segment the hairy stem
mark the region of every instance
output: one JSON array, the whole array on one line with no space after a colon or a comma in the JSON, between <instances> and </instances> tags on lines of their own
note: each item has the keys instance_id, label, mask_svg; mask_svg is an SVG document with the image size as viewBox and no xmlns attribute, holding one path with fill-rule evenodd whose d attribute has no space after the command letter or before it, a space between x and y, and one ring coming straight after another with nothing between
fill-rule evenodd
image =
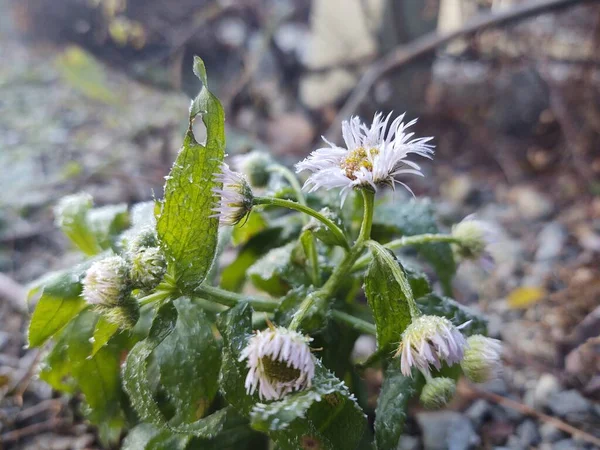
<instances>
[{"instance_id":1,"label":"hairy stem","mask_svg":"<svg viewBox=\"0 0 600 450\"><path fill-rule=\"evenodd\" d=\"M195 291L199 296L203 296L214 302L230 307L236 306L239 303L246 302L250 304L256 311L271 312L275 310L279 304L278 301L270 299L245 295L232 292L220 288L201 284Z\"/></svg>"},{"instance_id":2,"label":"hairy stem","mask_svg":"<svg viewBox=\"0 0 600 450\"><path fill-rule=\"evenodd\" d=\"M278 206L298 211L309 215L320 221L322 223L332 232L337 239L339 245L343 246L346 250L350 249L347 238L342 230L332 221L320 213L307 206L300 203L278 198L266 197L254 197L254 205L261 205Z\"/></svg>"},{"instance_id":3,"label":"hairy stem","mask_svg":"<svg viewBox=\"0 0 600 450\"><path fill-rule=\"evenodd\" d=\"M344 323L349 325L356 330L362 333L374 335L376 334L376 329L375 325L369 322L365 321L350 314L337 310L333 310L332 315L333 319L339 322Z\"/></svg>"},{"instance_id":4,"label":"hairy stem","mask_svg":"<svg viewBox=\"0 0 600 450\"><path fill-rule=\"evenodd\" d=\"M440 242L449 243L460 243L460 241L451 235L441 234L420 234L422 235L407 236L389 242L382 245L387 249L394 250L409 246L426 244L429 243L436 243ZM372 258L372 254L366 254L358 260L352 269L352 272L361 270L367 267Z\"/></svg>"}]
</instances>

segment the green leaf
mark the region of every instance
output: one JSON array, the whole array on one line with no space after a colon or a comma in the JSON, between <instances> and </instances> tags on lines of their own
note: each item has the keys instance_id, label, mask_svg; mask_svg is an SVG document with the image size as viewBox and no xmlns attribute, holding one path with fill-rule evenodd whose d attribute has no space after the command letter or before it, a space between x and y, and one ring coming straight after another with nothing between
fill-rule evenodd
<instances>
[{"instance_id":1,"label":"green leaf","mask_svg":"<svg viewBox=\"0 0 600 450\"><path fill-rule=\"evenodd\" d=\"M86 415L91 422L98 426L105 442L114 442L118 437L124 425L124 415L120 407L120 400L122 394L119 375L121 348L117 345L102 347L93 357L89 356L92 350L91 339L99 316L90 311L83 311L64 329L53 349L45 360L41 373L41 378L56 388L71 393L79 389L83 394L88 407Z\"/></svg>"},{"instance_id":2,"label":"green leaf","mask_svg":"<svg viewBox=\"0 0 600 450\"><path fill-rule=\"evenodd\" d=\"M154 398L147 372L147 360L156 347L162 343L175 329L177 321L177 312L173 303L166 303L159 310L152 324L148 337L144 340L137 343L130 352L123 369L123 379L124 387L136 412L140 415L141 419L162 428L167 428L177 433L186 433L209 438L217 434L221 429L227 417L228 409L222 409L208 416L190 424L183 424L176 426L169 425Z\"/></svg>"},{"instance_id":3,"label":"green leaf","mask_svg":"<svg viewBox=\"0 0 600 450\"><path fill-rule=\"evenodd\" d=\"M144 450L185 450L192 436L183 434L175 434L168 431L162 431L148 442Z\"/></svg>"},{"instance_id":4,"label":"green leaf","mask_svg":"<svg viewBox=\"0 0 600 450\"><path fill-rule=\"evenodd\" d=\"M82 287L81 283L91 262L89 261L70 270L63 271L52 274L42 280L31 288L28 294L29 299L41 291L41 296L32 315L28 330L28 343L30 347L39 347L59 331L87 306L81 297Z\"/></svg>"},{"instance_id":5,"label":"green leaf","mask_svg":"<svg viewBox=\"0 0 600 450\"><path fill-rule=\"evenodd\" d=\"M378 205L373 221L373 238L381 242L403 235L408 236L427 233L438 233L439 229L436 223L434 209L429 199L413 200L403 203L386 203ZM434 268L446 293L450 293L452 279L456 271L456 266L450 245L446 243L430 243L419 246L418 250L421 254Z\"/></svg>"},{"instance_id":6,"label":"green leaf","mask_svg":"<svg viewBox=\"0 0 600 450\"><path fill-rule=\"evenodd\" d=\"M110 205L91 209L88 213L88 222L91 230L101 248L105 250L111 248L116 241L119 234L130 226L130 221L127 204Z\"/></svg>"},{"instance_id":7,"label":"green leaf","mask_svg":"<svg viewBox=\"0 0 600 450\"><path fill-rule=\"evenodd\" d=\"M404 330L411 323L411 316L408 301L388 262L392 264L397 264L399 269L404 269L393 255L384 250L385 254L373 250L373 258L369 266L365 279L365 292L368 303L372 311L377 330L377 336L378 349L383 352L390 351L392 346L398 343Z\"/></svg>"},{"instance_id":8,"label":"green leaf","mask_svg":"<svg viewBox=\"0 0 600 450\"><path fill-rule=\"evenodd\" d=\"M233 229L232 238L232 242L234 246L242 245L249 241L253 237L257 235L266 229L268 224L263 216L258 211L252 211L245 222L240 226L235 226Z\"/></svg>"},{"instance_id":9,"label":"green leaf","mask_svg":"<svg viewBox=\"0 0 600 450\"><path fill-rule=\"evenodd\" d=\"M412 266L405 263L399 260L399 264L404 270L406 276L408 280L413 293L413 296L415 299L426 295L432 292L429 280L426 274Z\"/></svg>"},{"instance_id":10,"label":"green leaf","mask_svg":"<svg viewBox=\"0 0 600 450\"><path fill-rule=\"evenodd\" d=\"M94 356L99 350L105 346L112 337L119 329L119 324L108 321L103 315L97 321L92 340L92 347L91 356Z\"/></svg>"},{"instance_id":11,"label":"green leaf","mask_svg":"<svg viewBox=\"0 0 600 450\"><path fill-rule=\"evenodd\" d=\"M187 423L192 422L204 416L218 390L218 377L220 369L220 363L221 351L212 331L212 326L201 307L193 303L187 298L181 298L175 302L178 313L178 319L174 330L153 352L160 369L160 384L175 407L176 415L170 422L175 423Z\"/></svg>"},{"instance_id":12,"label":"green leaf","mask_svg":"<svg viewBox=\"0 0 600 450\"><path fill-rule=\"evenodd\" d=\"M392 450L398 448L400 438L402 434L408 413L408 403L418 392L418 381L414 378L404 376L400 371L400 360L397 358L392 360L387 369L385 374L385 378L379 395L374 426L376 446L377 450Z\"/></svg>"},{"instance_id":13,"label":"green leaf","mask_svg":"<svg viewBox=\"0 0 600 450\"><path fill-rule=\"evenodd\" d=\"M296 246L296 242L291 242L284 246L276 248L271 250L252 265L247 271L247 275L256 287L274 296L283 295L293 286L306 285L310 285L306 272L304 264L298 264L293 257Z\"/></svg>"},{"instance_id":14,"label":"green leaf","mask_svg":"<svg viewBox=\"0 0 600 450\"><path fill-rule=\"evenodd\" d=\"M128 434L122 443L121 450L145 450L148 443L161 432L151 424L147 423L140 423L130 430Z\"/></svg>"},{"instance_id":15,"label":"green leaf","mask_svg":"<svg viewBox=\"0 0 600 450\"><path fill-rule=\"evenodd\" d=\"M223 339L223 345L222 362L220 376L220 388L227 402L234 406L238 412L245 416L249 415L253 405L259 401L257 393L250 395L246 394L244 383L248 371L245 363L238 360L252 332L252 308L246 303L241 303L218 315L216 325Z\"/></svg>"},{"instance_id":16,"label":"green leaf","mask_svg":"<svg viewBox=\"0 0 600 450\"><path fill-rule=\"evenodd\" d=\"M467 326L461 329L462 333L468 336L475 334L487 334L487 323L486 319L474 310L458 303L455 300L432 293L417 299L417 304L419 308L424 314L442 316L448 318L455 326L459 326L469 321L471 321Z\"/></svg>"},{"instance_id":17,"label":"green leaf","mask_svg":"<svg viewBox=\"0 0 600 450\"><path fill-rule=\"evenodd\" d=\"M313 287L303 286L298 286L288 291L282 299L275 312L274 320L279 325L287 327L291 322L300 305L307 296L313 291ZM306 313L302 322L302 328L304 331L312 334L324 328L328 322L326 312L319 308L314 304L312 308Z\"/></svg>"},{"instance_id":18,"label":"green leaf","mask_svg":"<svg viewBox=\"0 0 600 450\"><path fill-rule=\"evenodd\" d=\"M167 179L164 198L157 220L157 229L161 244L170 263L174 268L180 287L186 292L190 292L204 280L212 264L217 246L218 218L214 216L213 208L215 201L213 190L218 184L214 174L220 171L220 166L224 157L225 141L224 122L225 118L223 109L217 98L207 89L205 68L200 59L196 57L194 66L196 71L203 80L204 86L192 104L189 125L182 148ZM192 124L197 114L201 114L207 133L206 145L196 142L192 128Z\"/></svg>"}]
</instances>

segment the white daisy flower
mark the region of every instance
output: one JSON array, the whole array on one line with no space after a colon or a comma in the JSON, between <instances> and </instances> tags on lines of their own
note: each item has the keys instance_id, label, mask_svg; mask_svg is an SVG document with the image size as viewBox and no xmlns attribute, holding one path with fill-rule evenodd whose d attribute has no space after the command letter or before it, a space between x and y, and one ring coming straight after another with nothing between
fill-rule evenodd
<instances>
[{"instance_id":1,"label":"white daisy flower","mask_svg":"<svg viewBox=\"0 0 600 450\"><path fill-rule=\"evenodd\" d=\"M451 235L461 242L452 246L458 259L465 259L478 260L485 269L489 270L493 268L494 262L491 251L494 245L500 241L501 232L497 226L488 222L477 219L475 215L471 214L463 219L461 222L453 226Z\"/></svg>"},{"instance_id":2,"label":"white daisy flower","mask_svg":"<svg viewBox=\"0 0 600 450\"><path fill-rule=\"evenodd\" d=\"M466 349L463 360L461 362L461 366L465 375L472 381L476 383L483 383L492 380L500 374L502 367L501 360L502 344L499 340L486 337L482 335L472 335L467 340L468 348Z\"/></svg>"},{"instance_id":3,"label":"white daisy flower","mask_svg":"<svg viewBox=\"0 0 600 450\"><path fill-rule=\"evenodd\" d=\"M234 225L238 223L249 214L253 206L253 196L251 188L243 175L237 172L232 171L226 163L223 163L221 167L221 173L215 175L218 182L222 183L222 188L215 188L213 191L219 199L219 203L217 207L212 210L217 213L210 217L219 217L219 220L222 225Z\"/></svg>"},{"instance_id":4,"label":"white daisy flower","mask_svg":"<svg viewBox=\"0 0 600 450\"><path fill-rule=\"evenodd\" d=\"M467 342L464 336L459 330L468 324L468 322L456 328L448 319L438 316L426 315L414 319L410 325L404 330L396 356L401 355L401 372L406 376L411 376L411 368L415 367L423 373L426 377L430 377L430 367L432 366L439 370L444 361L449 365L459 363L463 358Z\"/></svg>"},{"instance_id":5,"label":"white daisy flower","mask_svg":"<svg viewBox=\"0 0 600 450\"><path fill-rule=\"evenodd\" d=\"M408 174L423 176L419 165L407 159L410 154L414 154L431 159L434 146L428 143L434 138L428 137L411 139L415 134L406 130L416 123L416 119L406 124L402 122L404 114L393 120L388 129L391 113L385 118L381 113L377 113L370 128L357 117L353 117L348 121L342 122L342 134L347 148L339 147L323 138L329 146L313 151L310 156L296 165L297 172L308 170L312 173L303 186L311 192L321 188L329 189L341 187L342 203L352 187L370 187L376 191L380 184L386 184L394 187L396 182L412 192L407 185L395 179L396 176Z\"/></svg>"},{"instance_id":6,"label":"white daisy flower","mask_svg":"<svg viewBox=\"0 0 600 450\"><path fill-rule=\"evenodd\" d=\"M264 331L259 331L250 338L240 357L240 361L247 360L248 373L245 382L246 392L251 395L258 389L259 397L263 400L278 400L290 392L310 388L315 370L314 358L308 345L313 339L297 332L281 327L272 327Z\"/></svg>"}]
</instances>

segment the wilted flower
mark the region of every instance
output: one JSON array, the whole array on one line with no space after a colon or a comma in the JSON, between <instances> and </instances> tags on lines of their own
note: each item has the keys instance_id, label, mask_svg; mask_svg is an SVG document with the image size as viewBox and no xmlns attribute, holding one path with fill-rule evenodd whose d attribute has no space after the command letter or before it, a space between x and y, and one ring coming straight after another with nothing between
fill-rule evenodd
<instances>
[{"instance_id":1,"label":"wilted flower","mask_svg":"<svg viewBox=\"0 0 600 450\"><path fill-rule=\"evenodd\" d=\"M351 188L358 187L369 187L376 190L381 183L394 187L395 183L400 184L413 193L407 185L394 178L399 175L410 174L423 176L420 167L414 162L405 158L411 153L431 159L433 152L433 145L427 143L434 139L430 137L411 139L415 133L406 133L407 129L417 122L414 120L406 124L402 122L404 115L397 117L388 128L391 113L385 118L381 113L377 113L370 128L357 117L353 117L348 121L342 122L342 134L347 148L339 147L324 139L329 146L313 151L309 157L297 164L297 172L308 170L312 173L303 187L310 188L310 192L322 187L326 189L341 188L342 203Z\"/></svg>"},{"instance_id":2,"label":"wilted flower","mask_svg":"<svg viewBox=\"0 0 600 450\"><path fill-rule=\"evenodd\" d=\"M154 289L161 281L166 271L166 260L160 248L156 247L141 247L131 258L131 278L133 286L142 288L148 290Z\"/></svg>"},{"instance_id":3,"label":"wilted flower","mask_svg":"<svg viewBox=\"0 0 600 450\"><path fill-rule=\"evenodd\" d=\"M83 281L83 288L82 295L86 302L95 306L114 306L120 304L125 296L129 296L129 271L127 263L121 256L111 256L99 261L94 262L87 271L86 275Z\"/></svg>"},{"instance_id":4,"label":"wilted flower","mask_svg":"<svg viewBox=\"0 0 600 450\"><path fill-rule=\"evenodd\" d=\"M273 163L272 157L266 152L256 150L245 154L237 155L232 158L233 167L245 175L249 180L251 185L257 187L265 187L267 184L271 175L268 169Z\"/></svg>"},{"instance_id":5,"label":"wilted flower","mask_svg":"<svg viewBox=\"0 0 600 450\"><path fill-rule=\"evenodd\" d=\"M453 398L456 391L456 383L453 379L444 377L438 377L436 378L429 378L421 391L420 400L423 405L427 408L432 409L443 407Z\"/></svg>"},{"instance_id":6,"label":"wilted flower","mask_svg":"<svg viewBox=\"0 0 600 450\"><path fill-rule=\"evenodd\" d=\"M281 398L289 392L301 390L310 387L314 376L315 366L309 343L313 339L282 327L272 327L264 331L259 331L250 338L240 357L240 361L247 360L248 373L245 382L246 392L251 395L258 389L259 397L264 400L276 400Z\"/></svg>"},{"instance_id":7,"label":"wilted flower","mask_svg":"<svg viewBox=\"0 0 600 450\"><path fill-rule=\"evenodd\" d=\"M493 267L493 259L491 253L491 247L499 241L500 231L495 225L478 219L473 214L466 217L452 228L452 236L461 242L453 245L455 253L459 259L471 259L480 261L484 268L489 269Z\"/></svg>"},{"instance_id":8,"label":"wilted flower","mask_svg":"<svg viewBox=\"0 0 600 450\"><path fill-rule=\"evenodd\" d=\"M468 322L456 328L448 319L439 316L425 315L414 319L410 325L404 330L396 356L401 355L401 372L406 376L411 376L411 368L415 367L428 377L430 373L430 366L440 369L444 360L449 366L459 362L463 359L464 352L467 342L465 338L459 329L467 325Z\"/></svg>"},{"instance_id":9,"label":"wilted flower","mask_svg":"<svg viewBox=\"0 0 600 450\"><path fill-rule=\"evenodd\" d=\"M248 183L243 175L237 172L231 171L226 163L223 163L221 167L221 173L216 175L217 180L222 184L222 188L216 188L212 190L219 198L219 205L212 210L218 213L211 217L219 217L219 220L222 225L234 225L238 223L249 214L253 206L253 193Z\"/></svg>"},{"instance_id":10,"label":"wilted flower","mask_svg":"<svg viewBox=\"0 0 600 450\"><path fill-rule=\"evenodd\" d=\"M502 345L499 340L490 338L480 335L472 335L467 340L468 347L465 351L464 357L461 362L461 366L465 375L472 381L476 383L484 383L498 376L501 370L501 357Z\"/></svg>"}]
</instances>

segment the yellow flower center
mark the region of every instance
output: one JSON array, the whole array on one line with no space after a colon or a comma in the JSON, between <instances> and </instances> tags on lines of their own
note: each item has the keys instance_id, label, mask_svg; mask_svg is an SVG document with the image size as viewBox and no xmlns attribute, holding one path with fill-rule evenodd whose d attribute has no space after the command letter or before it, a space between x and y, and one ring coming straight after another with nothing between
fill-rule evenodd
<instances>
[{"instance_id":1,"label":"yellow flower center","mask_svg":"<svg viewBox=\"0 0 600 450\"><path fill-rule=\"evenodd\" d=\"M285 362L277 360L272 359L268 356L264 356L261 360L263 366L266 374L270 379L280 382L290 382L298 379L301 374L301 370L291 367L287 366Z\"/></svg>"},{"instance_id":2,"label":"yellow flower center","mask_svg":"<svg viewBox=\"0 0 600 450\"><path fill-rule=\"evenodd\" d=\"M354 173L363 167L370 171L374 168L371 162L368 158L368 151L363 147L359 147L359 148L352 150L345 159L341 162L341 168L345 171L345 175L352 180L356 179ZM376 156L380 151L376 148L371 148L370 151L371 156Z\"/></svg>"}]
</instances>

